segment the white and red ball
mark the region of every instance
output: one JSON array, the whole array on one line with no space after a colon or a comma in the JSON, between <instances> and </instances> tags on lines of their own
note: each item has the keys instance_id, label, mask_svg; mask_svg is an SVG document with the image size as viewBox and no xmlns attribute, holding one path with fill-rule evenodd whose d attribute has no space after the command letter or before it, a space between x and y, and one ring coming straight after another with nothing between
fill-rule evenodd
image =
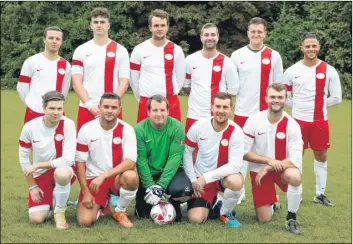
<instances>
[{"instance_id":1,"label":"white and red ball","mask_svg":"<svg viewBox=\"0 0 353 244\"><path fill-rule=\"evenodd\" d=\"M175 208L169 202L161 201L160 203L152 207L150 214L150 216L156 224L163 225L170 224L175 222L176 214Z\"/></svg>"}]
</instances>

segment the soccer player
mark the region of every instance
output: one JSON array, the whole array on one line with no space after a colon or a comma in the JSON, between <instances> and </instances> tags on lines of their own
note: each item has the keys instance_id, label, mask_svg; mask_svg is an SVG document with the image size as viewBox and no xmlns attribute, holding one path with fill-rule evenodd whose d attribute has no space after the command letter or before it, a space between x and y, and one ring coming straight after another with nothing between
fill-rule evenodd
<instances>
[{"instance_id":1,"label":"soccer player","mask_svg":"<svg viewBox=\"0 0 353 244\"><path fill-rule=\"evenodd\" d=\"M57 91L49 91L42 96L42 100L44 116L33 119L25 124L20 135L19 146L19 161L27 181L29 188L28 198L29 218L30 222L36 224L43 223L50 215L51 211L55 204L54 213L54 217L56 224L56 228L63 229L69 228L65 216L66 204L69 198L71 184L75 181L75 177L72 167L74 160L75 154L76 134L74 122L63 115L65 96ZM30 156L33 152L33 160L31 165ZM55 186L55 194L53 192Z\"/></svg>"},{"instance_id":2,"label":"soccer player","mask_svg":"<svg viewBox=\"0 0 353 244\"><path fill-rule=\"evenodd\" d=\"M183 126L179 121L169 116L169 106L168 101L163 95L155 95L147 100L148 115L150 117L138 123L135 128L137 140L137 149L138 153L137 168L140 179L139 187L136 198L136 202L135 215L139 218L148 218L152 207L160 202L164 193L172 196L168 199L177 211L176 222L180 221L182 217L180 207L180 203L187 200L192 194L192 188L191 183L182 168L182 159L185 147L185 135Z\"/></svg>"},{"instance_id":3,"label":"soccer player","mask_svg":"<svg viewBox=\"0 0 353 244\"><path fill-rule=\"evenodd\" d=\"M285 71L283 78L283 82L292 94L292 98L288 99L287 105L292 109L292 115L300 125L304 144L304 150L309 147L313 150L314 158L314 170L316 177L316 193L313 200L316 203L320 203L329 206L334 206L325 195L327 175L327 151L330 146L329 137L329 127L327 113L327 107L341 103L342 99L342 91L339 76L335 68L318 58L318 53L320 49L320 44L315 34L311 33L305 33L301 45L301 50L303 53L303 59L294 64Z\"/></svg>"},{"instance_id":4,"label":"soccer player","mask_svg":"<svg viewBox=\"0 0 353 244\"><path fill-rule=\"evenodd\" d=\"M114 93L104 93L101 98L99 106L100 117L84 124L78 134L76 154L76 162L77 174L81 189L78 201L77 217L79 225L89 227L101 216L102 209L109 210L109 194L120 195L113 217L122 227L130 228L134 226L127 216L126 211L127 207L135 197L138 185L138 176L136 172L135 164L137 156L136 143L136 137L133 128L128 124L117 118L120 111L121 101L120 97Z\"/></svg>"},{"instance_id":5,"label":"soccer player","mask_svg":"<svg viewBox=\"0 0 353 244\"><path fill-rule=\"evenodd\" d=\"M20 75L18 78L17 90L21 99L26 107L24 122L25 123L33 119L44 115L44 112L41 98L46 92L55 90L61 93L66 97L70 88L71 80L70 69L71 71L71 65L63 58L59 56L59 51L63 41L63 31L58 27L52 26L46 28L43 33L44 51L34 55L26 59L22 67Z\"/></svg>"},{"instance_id":6,"label":"soccer player","mask_svg":"<svg viewBox=\"0 0 353 244\"><path fill-rule=\"evenodd\" d=\"M281 57L278 52L264 45L264 40L266 36L266 23L264 19L256 17L249 20L247 33L249 40L249 44L233 52L231 58L236 66L238 71L240 83L239 91L236 95L236 101L234 115L234 120L242 129L248 117L257 113L260 111L268 109L265 100L266 90L269 85L273 83L279 83L282 81L283 69ZM248 162L244 162L244 166L242 170L244 181L247 173ZM245 188L244 190L244 194L241 198L239 203L245 199Z\"/></svg>"},{"instance_id":7,"label":"soccer player","mask_svg":"<svg viewBox=\"0 0 353 244\"><path fill-rule=\"evenodd\" d=\"M151 38L136 46L133 50L130 63L131 73L130 85L139 103L137 123L148 117L147 106L146 106L148 98L157 94L165 96L168 100L170 116L180 121L181 117L180 105L178 95L183 86L185 75L185 57L181 47L167 39L167 35L169 24L169 14L162 10L157 9L152 11L148 18L149 28L152 34Z\"/></svg>"},{"instance_id":8,"label":"soccer player","mask_svg":"<svg viewBox=\"0 0 353 244\"><path fill-rule=\"evenodd\" d=\"M232 97L228 94L223 92L219 92L214 95L212 107L213 117L200 120L193 124L187 134L186 143L187 146L184 155L183 163L185 171L192 183L195 197L187 201L188 209L187 217L190 223L203 223L209 216L212 211L212 207L215 203L219 191L224 191L223 198L223 203L218 215L221 221L225 223L230 227L236 227L240 225L232 212L242 194L243 178L240 171L243 165L244 145L244 136L241 128L228 118L233 110ZM192 152L198 148L198 155L194 164L192 157Z\"/></svg>"},{"instance_id":9,"label":"soccer player","mask_svg":"<svg viewBox=\"0 0 353 244\"><path fill-rule=\"evenodd\" d=\"M274 182L281 190L287 193L288 208L287 221L286 225L289 232L295 234L300 234L296 221L296 212L298 211L301 200L302 191L301 180L303 143L301 137L300 127L295 120L283 111L287 97L287 91L285 85L278 83L274 83L268 86L266 100L268 104L268 109L249 117L245 124L243 129L245 136L245 152L244 159L250 162L249 165L254 205L259 222L265 222L270 221L273 213L273 204L277 201Z\"/></svg>"},{"instance_id":10,"label":"soccer player","mask_svg":"<svg viewBox=\"0 0 353 244\"><path fill-rule=\"evenodd\" d=\"M189 95L188 102L188 110L185 128L186 134L193 123L200 119L212 116L211 106L212 98L219 90L234 95L238 92L239 82L237 71L231 59L226 56L217 50L217 44L219 40L219 35L217 26L212 23L207 23L201 28L200 38L203 45L203 49L190 55L186 59L186 74L184 86L184 91Z\"/></svg>"},{"instance_id":11,"label":"soccer player","mask_svg":"<svg viewBox=\"0 0 353 244\"><path fill-rule=\"evenodd\" d=\"M94 8L91 13L91 18L90 27L93 32L93 39L81 45L74 51L72 63L72 77L73 87L80 99L80 103L78 111L77 124L77 132L87 122L92 120L100 115L98 107L99 101L103 93L108 92L114 92L122 99L129 85L130 70L129 65L129 56L126 48L120 44L110 39L108 34L110 27L110 14L106 8ZM119 118L122 119L121 109L120 111Z\"/></svg>"}]
</instances>

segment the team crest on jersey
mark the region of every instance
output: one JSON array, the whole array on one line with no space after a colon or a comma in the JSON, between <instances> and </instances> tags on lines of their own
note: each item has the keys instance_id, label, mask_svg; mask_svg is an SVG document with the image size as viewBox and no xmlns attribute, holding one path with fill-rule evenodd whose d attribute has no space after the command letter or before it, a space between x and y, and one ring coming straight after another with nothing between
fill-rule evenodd
<instances>
[{"instance_id":1,"label":"team crest on jersey","mask_svg":"<svg viewBox=\"0 0 353 244\"><path fill-rule=\"evenodd\" d=\"M107 55L109 57L115 57L115 53L113 52L108 52Z\"/></svg>"},{"instance_id":2,"label":"team crest on jersey","mask_svg":"<svg viewBox=\"0 0 353 244\"><path fill-rule=\"evenodd\" d=\"M166 54L165 57L165 59L170 60L174 59L173 58L173 55L171 54Z\"/></svg>"},{"instance_id":3,"label":"team crest on jersey","mask_svg":"<svg viewBox=\"0 0 353 244\"><path fill-rule=\"evenodd\" d=\"M216 73L217 72L221 71L221 66L216 65L216 66L213 67L213 69Z\"/></svg>"},{"instance_id":4,"label":"team crest on jersey","mask_svg":"<svg viewBox=\"0 0 353 244\"><path fill-rule=\"evenodd\" d=\"M113 143L116 144L120 144L122 141L123 140L119 137L115 137L114 139L113 137Z\"/></svg>"},{"instance_id":5,"label":"team crest on jersey","mask_svg":"<svg viewBox=\"0 0 353 244\"><path fill-rule=\"evenodd\" d=\"M227 139L222 139L221 141L221 145L226 146L228 146L229 143Z\"/></svg>"},{"instance_id":6,"label":"team crest on jersey","mask_svg":"<svg viewBox=\"0 0 353 244\"><path fill-rule=\"evenodd\" d=\"M321 73L319 73L315 76L319 79L324 79L325 78L325 74Z\"/></svg>"},{"instance_id":7,"label":"team crest on jersey","mask_svg":"<svg viewBox=\"0 0 353 244\"><path fill-rule=\"evenodd\" d=\"M263 60L262 58L262 63L266 65L270 64L270 60L268 58L264 58Z\"/></svg>"},{"instance_id":8,"label":"team crest on jersey","mask_svg":"<svg viewBox=\"0 0 353 244\"><path fill-rule=\"evenodd\" d=\"M59 134L55 135L55 140L58 141L62 141L64 137L63 136L62 134Z\"/></svg>"},{"instance_id":9,"label":"team crest on jersey","mask_svg":"<svg viewBox=\"0 0 353 244\"><path fill-rule=\"evenodd\" d=\"M58 73L62 75L66 74L65 73L65 70L63 68L59 68L61 69L58 69Z\"/></svg>"},{"instance_id":10,"label":"team crest on jersey","mask_svg":"<svg viewBox=\"0 0 353 244\"><path fill-rule=\"evenodd\" d=\"M287 138L286 137L285 133L281 132L278 132L276 135L277 138L282 140L283 139Z\"/></svg>"}]
</instances>

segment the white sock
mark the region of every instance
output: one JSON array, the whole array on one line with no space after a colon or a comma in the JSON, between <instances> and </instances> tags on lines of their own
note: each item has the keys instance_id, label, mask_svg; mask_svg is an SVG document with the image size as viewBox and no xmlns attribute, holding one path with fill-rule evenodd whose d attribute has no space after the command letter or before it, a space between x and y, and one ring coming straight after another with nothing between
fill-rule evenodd
<instances>
[{"instance_id":1,"label":"white sock","mask_svg":"<svg viewBox=\"0 0 353 244\"><path fill-rule=\"evenodd\" d=\"M295 213L298 211L300 205L302 193L302 184L301 184L297 187L295 187L291 185L288 185L287 195L288 211L288 212Z\"/></svg>"},{"instance_id":2,"label":"white sock","mask_svg":"<svg viewBox=\"0 0 353 244\"><path fill-rule=\"evenodd\" d=\"M223 196L223 202L222 206L220 210L220 215L224 215L233 210L239 199L243 193L243 190L237 191L233 191L229 189L225 189Z\"/></svg>"},{"instance_id":3,"label":"white sock","mask_svg":"<svg viewBox=\"0 0 353 244\"><path fill-rule=\"evenodd\" d=\"M318 196L325 193L326 184L327 176L327 161L323 163L316 160L314 160L314 170L316 177L316 196Z\"/></svg>"},{"instance_id":4,"label":"white sock","mask_svg":"<svg viewBox=\"0 0 353 244\"><path fill-rule=\"evenodd\" d=\"M71 188L71 184L70 183L64 186L60 185L56 183L54 195L55 199L55 206L54 213L60 212L64 212L67 205L67 202L69 198Z\"/></svg>"},{"instance_id":5,"label":"white sock","mask_svg":"<svg viewBox=\"0 0 353 244\"><path fill-rule=\"evenodd\" d=\"M244 195L245 193L245 182L247 174L248 168L248 163L249 165L248 161L243 160L244 163L243 166L240 171L243 177L243 182L244 182L242 190Z\"/></svg>"},{"instance_id":6,"label":"white sock","mask_svg":"<svg viewBox=\"0 0 353 244\"><path fill-rule=\"evenodd\" d=\"M115 207L115 212L119 212L123 211L125 212L127 208L131 202L131 201L135 199L136 195L137 189L132 191L124 189L123 187L120 187L120 192L119 190L120 195L119 200L118 198L116 209Z\"/></svg>"}]
</instances>

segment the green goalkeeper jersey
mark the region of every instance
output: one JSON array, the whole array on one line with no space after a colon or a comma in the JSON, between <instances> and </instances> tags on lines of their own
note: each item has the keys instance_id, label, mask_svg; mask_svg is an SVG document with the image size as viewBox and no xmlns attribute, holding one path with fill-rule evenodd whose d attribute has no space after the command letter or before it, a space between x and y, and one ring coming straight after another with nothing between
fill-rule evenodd
<instances>
[{"instance_id":1,"label":"green goalkeeper jersey","mask_svg":"<svg viewBox=\"0 0 353 244\"><path fill-rule=\"evenodd\" d=\"M158 130L153 128L149 118L142 121L135 126L135 131L137 139L137 146L138 156L136 164L139 176L144 188L148 188L152 185L157 184L166 189L171 180L177 172L178 168L182 166L182 160L185 148L185 136L184 129L181 123L177 120L168 116L166 124L162 129ZM152 177L160 174L159 180L158 178L156 183Z\"/></svg>"}]
</instances>

